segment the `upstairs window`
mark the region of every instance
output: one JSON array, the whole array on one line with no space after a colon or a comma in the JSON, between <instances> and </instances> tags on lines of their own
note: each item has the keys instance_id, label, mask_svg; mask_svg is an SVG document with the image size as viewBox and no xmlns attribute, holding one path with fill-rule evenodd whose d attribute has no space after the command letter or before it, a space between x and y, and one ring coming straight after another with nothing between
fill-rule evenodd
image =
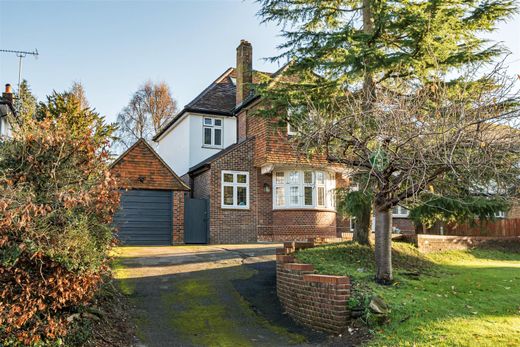
<instances>
[{"instance_id":1,"label":"upstairs window","mask_svg":"<svg viewBox=\"0 0 520 347\"><path fill-rule=\"evenodd\" d=\"M249 209L249 172L233 171L222 171L222 201L221 208L244 209Z\"/></svg>"},{"instance_id":2,"label":"upstairs window","mask_svg":"<svg viewBox=\"0 0 520 347\"><path fill-rule=\"evenodd\" d=\"M203 146L210 147L222 147L222 132L223 128L222 119L217 118L203 117Z\"/></svg>"},{"instance_id":3,"label":"upstairs window","mask_svg":"<svg viewBox=\"0 0 520 347\"><path fill-rule=\"evenodd\" d=\"M405 218L409 216L409 210L401 206L394 206L392 210L392 217L398 217Z\"/></svg>"}]
</instances>

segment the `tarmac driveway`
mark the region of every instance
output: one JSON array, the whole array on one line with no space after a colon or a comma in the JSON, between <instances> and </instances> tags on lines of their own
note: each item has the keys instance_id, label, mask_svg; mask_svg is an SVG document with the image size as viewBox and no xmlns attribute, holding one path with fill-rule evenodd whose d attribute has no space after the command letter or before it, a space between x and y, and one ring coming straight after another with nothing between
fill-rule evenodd
<instances>
[{"instance_id":1,"label":"tarmac driveway","mask_svg":"<svg viewBox=\"0 0 520 347\"><path fill-rule=\"evenodd\" d=\"M128 296L136 311L132 313L137 327L138 346L276 346L320 344L326 340L326 336L297 325L282 312L276 295L275 280L275 248L280 245L268 244L148 247L121 247L116 250L117 257L114 265L115 275L123 293Z\"/></svg>"}]
</instances>

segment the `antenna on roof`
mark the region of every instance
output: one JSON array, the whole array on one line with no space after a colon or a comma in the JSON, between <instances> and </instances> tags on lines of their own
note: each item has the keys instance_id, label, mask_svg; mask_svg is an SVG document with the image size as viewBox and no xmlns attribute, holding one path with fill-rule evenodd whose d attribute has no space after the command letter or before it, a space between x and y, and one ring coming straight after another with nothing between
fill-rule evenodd
<instances>
[{"instance_id":1,"label":"antenna on roof","mask_svg":"<svg viewBox=\"0 0 520 347\"><path fill-rule=\"evenodd\" d=\"M26 51L8 50L0 49L0 52L9 53L14 53L19 59L19 63L18 84L18 93L20 93L21 76L22 72L22 59L26 57L28 55L32 55L36 57L34 58L37 58L39 54L37 49L31 52Z\"/></svg>"}]
</instances>

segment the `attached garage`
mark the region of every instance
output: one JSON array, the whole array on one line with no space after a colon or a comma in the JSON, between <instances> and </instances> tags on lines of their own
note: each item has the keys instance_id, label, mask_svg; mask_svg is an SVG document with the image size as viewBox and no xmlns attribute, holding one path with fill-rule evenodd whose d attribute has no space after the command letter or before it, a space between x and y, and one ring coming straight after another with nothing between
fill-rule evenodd
<instances>
[{"instance_id":1,"label":"attached garage","mask_svg":"<svg viewBox=\"0 0 520 347\"><path fill-rule=\"evenodd\" d=\"M159 156L145 140L141 139L118 158L111 166L111 171L118 181L119 186L121 190L120 207L114 218L114 223L118 231L117 236L123 245L170 245L183 242L184 236L184 207L185 195L189 188L171 169Z\"/></svg>"}]
</instances>

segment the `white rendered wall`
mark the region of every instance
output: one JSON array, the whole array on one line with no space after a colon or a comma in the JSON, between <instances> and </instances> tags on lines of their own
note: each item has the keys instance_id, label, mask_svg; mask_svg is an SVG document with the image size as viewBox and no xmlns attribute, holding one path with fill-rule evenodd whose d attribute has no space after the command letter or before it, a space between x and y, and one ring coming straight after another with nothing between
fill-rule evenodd
<instances>
[{"instance_id":1,"label":"white rendered wall","mask_svg":"<svg viewBox=\"0 0 520 347\"><path fill-rule=\"evenodd\" d=\"M177 123L174 128L170 130L158 140L158 144L156 150L161 157L173 170L177 175L181 176L188 172L189 166L189 156L190 148L189 150L190 124L190 117L186 116Z\"/></svg>"},{"instance_id":2,"label":"white rendered wall","mask_svg":"<svg viewBox=\"0 0 520 347\"><path fill-rule=\"evenodd\" d=\"M0 120L0 137L9 137L11 134L9 122L7 121L7 117L1 117Z\"/></svg>"},{"instance_id":3,"label":"white rendered wall","mask_svg":"<svg viewBox=\"0 0 520 347\"><path fill-rule=\"evenodd\" d=\"M236 142L236 118L193 114L187 113L177 124L158 140L157 151L164 161L174 170L177 175L182 176L186 174L190 168ZM223 123L222 133L223 139L221 148L215 148L203 145L203 117L208 117L222 119Z\"/></svg>"}]
</instances>

